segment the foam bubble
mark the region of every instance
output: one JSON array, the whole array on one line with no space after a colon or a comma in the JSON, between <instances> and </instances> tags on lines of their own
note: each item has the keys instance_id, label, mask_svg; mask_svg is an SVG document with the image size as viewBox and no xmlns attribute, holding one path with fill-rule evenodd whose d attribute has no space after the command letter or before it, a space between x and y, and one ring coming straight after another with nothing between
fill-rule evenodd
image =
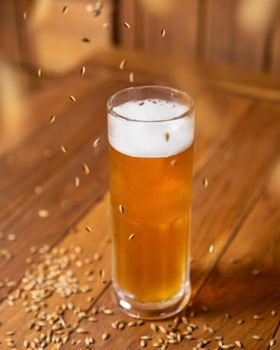
<instances>
[{"instance_id":1,"label":"foam bubble","mask_svg":"<svg viewBox=\"0 0 280 350\"><path fill-rule=\"evenodd\" d=\"M108 128L109 142L112 147L123 154L134 157L151 158L168 157L179 153L192 145L194 136L194 120L193 116L173 120L169 120L182 114L188 110L188 106L175 102L157 99L148 99L140 101L130 101L115 107L113 109L117 114L132 120L127 120L108 114ZM169 137L167 142L166 138L167 133ZM151 121L158 121L152 123Z\"/></svg>"}]
</instances>

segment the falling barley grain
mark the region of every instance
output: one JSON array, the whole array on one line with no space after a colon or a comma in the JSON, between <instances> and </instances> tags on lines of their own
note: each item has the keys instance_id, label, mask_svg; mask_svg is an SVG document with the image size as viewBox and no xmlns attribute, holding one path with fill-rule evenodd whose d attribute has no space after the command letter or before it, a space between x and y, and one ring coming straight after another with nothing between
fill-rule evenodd
<instances>
[{"instance_id":1,"label":"falling barley grain","mask_svg":"<svg viewBox=\"0 0 280 350\"><path fill-rule=\"evenodd\" d=\"M64 6L62 9L62 13L65 14L68 12L68 6Z\"/></svg>"},{"instance_id":2,"label":"falling barley grain","mask_svg":"<svg viewBox=\"0 0 280 350\"><path fill-rule=\"evenodd\" d=\"M84 76L86 71L86 67L84 66L82 66L80 70L81 77L82 76Z\"/></svg>"},{"instance_id":3,"label":"falling barley grain","mask_svg":"<svg viewBox=\"0 0 280 350\"><path fill-rule=\"evenodd\" d=\"M15 241L16 239L16 235L14 234L8 234L7 238L8 238L9 241Z\"/></svg>"},{"instance_id":4,"label":"falling barley grain","mask_svg":"<svg viewBox=\"0 0 280 350\"><path fill-rule=\"evenodd\" d=\"M131 27L129 23L128 22L124 22L123 25L128 29L132 28Z\"/></svg>"},{"instance_id":5,"label":"falling barley grain","mask_svg":"<svg viewBox=\"0 0 280 350\"><path fill-rule=\"evenodd\" d=\"M75 185L75 187L79 187L80 185L80 178L79 177L75 177L74 183Z\"/></svg>"},{"instance_id":6,"label":"falling barley grain","mask_svg":"<svg viewBox=\"0 0 280 350\"><path fill-rule=\"evenodd\" d=\"M47 218L49 215L50 214L48 210L44 209L40 209L38 212L39 217L42 218Z\"/></svg>"},{"instance_id":7,"label":"falling barley grain","mask_svg":"<svg viewBox=\"0 0 280 350\"><path fill-rule=\"evenodd\" d=\"M75 97L73 95L69 95L69 99L74 102L76 102L77 101Z\"/></svg>"},{"instance_id":8,"label":"falling barley grain","mask_svg":"<svg viewBox=\"0 0 280 350\"><path fill-rule=\"evenodd\" d=\"M276 338L275 340L274 338L269 341L269 346L271 347L275 345L276 343Z\"/></svg>"},{"instance_id":9,"label":"falling barley grain","mask_svg":"<svg viewBox=\"0 0 280 350\"><path fill-rule=\"evenodd\" d=\"M131 234L128 239L131 240L135 238L135 234Z\"/></svg>"},{"instance_id":10,"label":"falling barley grain","mask_svg":"<svg viewBox=\"0 0 280 350\"><path fill-rule=\"evenodd\" d=\"M203 182L202 180L203 184L203 185L206 189L208 186L208 179L207 178L203 178Z\"/></svg>"},{"instance_id":11,"label":"falling barley grain","mask_svg":"<svg viewBox=\"0 0 280 350\"><path fill-rule=\"evenodd\" d=\"M213 253L214 251L214 247L212 243L209 248L209 253Z\"/></svg>"},{"instance_id":12,"label":"falling barley grain","mask_svg":"<svg viewBox=\"0 0 280 350\"><path fill-rule=\"evenodd\" d=\"M99 261L101 259L101 255L99 253L95 253L93 256L93 260L95 261Z\"/></svg>"},{"instance_id":13,"label":"falling barley grain","mask_svg":"<svg viewBox=\"0 0 280 350\"><path fill-rule=\"evenodd\" d=\"M122 214L124 214L124 210L125 211L123 206L121 205L119 205L119 212Z\"/></svg>"},{"instance_id":14,"label":"falling barley grain","mask_svg":"<svg viewBox=\"0 0 280 350\"><path fill-rule=\"evenodd\" d=\"M86 37L85 37L81 39L82 41L82 42L86 43L90 43L90 39Z\"/></svg>"},{"instance_id":15,"label":"falling barley grain","mask_svg":"<svg viewBox=\"0 0 280 350\"><path fill-rule=\"evenodd\" d=\"M94 140L93 145L94 148L97 148L100 143L100 138L98 138Z\"/></svg>"},{"instance_id":16,"label":"falling barley grain","mask_svg":"<svg viewBox=\"0 0 280 350\"><path fill-rule=\"evenodd\" d=\"M85 163L83 163L82 166L84 171L87 176L90 172L89 166Z\"/></svg>"},{"instance_id":17,"label":"falling barley grain","mask_svg":"<svg viewBox=\"0 0 280 350\"><path fill-rule=\"evenodd\" d=\"M86 226L85 228L87 232L92 233L93 232L91 227L90 226Z\"/></svg>"},{"instance_id":18,"label":"falling barley grain","mask_svg":"<svg viewBox=\"0 0 280 350\"><path fill-rule=\"evenodd\" d=\"M166 139L167 143L170 137L169 133L167 132L165 132L164 135L165 141Z\"/></svg>"},{"instance_id":19,"label":"falling barley grain","mask_svg":"<svg viewBox=\"0 0 280 350\"><path fill-rule=\"evenodd\" d=\"M61 149L63 153L67 153L68 151L67 147L63 145L61 145Z\"/></svg>"},{"instance_id":20,"label":"falling barley grain","mask_svg":"<svg viewBox=\"0 0 280 350\"><path fill-rule=\"evenodd\" d=\"M130 72L129 75L129 82L132 83L134 82L134 72Z\"/></svg>"},{"instance_id":21,"label":"falling barley grain","mask_svg":"<svg viewBox=\"0 0 280 350\"><path fill-rule=\"evenodd\" d=\"M102 27L104 30L108 30L110 27L110 23L106 22L104 23L103 23Z\"/></svg>"},{"instance_id":22,"label":"falling barley grain","mask_svg":"<svg viewBox=\"0 0 280 350\"><path fill-rule=\"evenodd\" d=\"M53 124L55 122L56 118L55 114L54 116L53 114L50 118L50 124Z\"/></svg>"},{"instance_id":23,"label":"falling barley grain","mask_svg":"<svg viewBox=\"0 0 280 350\"><path fill-rule=\"evenodd\" d=\"M163 28L161 31L161 36L162 38L165 37L166 33L166 30Z\"/></svg>"},{"instance_id":24,"label":"falling barley grain","mask_svg":"<svg viewBox=\"0 0 280 350\"><path fill-rule=\"evenodd\" d=\"M23 19L26 20L27 18L27 11L24 11L23 14Z\"/></svg>"},{"instance_id":25,"label":"falling barley grain","mask_svg":"<svg viewBox=\"0 0 280 350\"><path fill-rule=\"evenodd\" d=\"M42 69L40 68L38 68L37 72L37 76L40 78L42 75Z\"/></svg>"},{"instance_id":26,"label":"falling barley grain","mask_svg":"<svg viewBox=\"0 0 280 350\"><path fill-rule=\"evenodd\" d=\"M124 70L125 67L127 62L126 59L124 59L120 62L119 67L119 69L122 70Z\"/></svg>"}]
</instances>

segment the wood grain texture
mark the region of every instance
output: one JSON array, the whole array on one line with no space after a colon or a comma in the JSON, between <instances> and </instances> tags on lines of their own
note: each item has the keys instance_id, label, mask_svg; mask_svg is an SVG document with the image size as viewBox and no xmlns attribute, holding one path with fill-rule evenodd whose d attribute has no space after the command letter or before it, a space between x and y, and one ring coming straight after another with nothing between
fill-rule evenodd
<instances>
[{"instance_id":1,"label":"wood grain texture","mask_svg":"<svg viewBox=\"0 0 280 350\"><path fill-rule=\"evenodd\" d=\"M116 348L133 350L139 348L140 335L151 334L150 324L118 330L111 328L111 322L118 320L132 321L129 317L120 313L112 300L110 280L110 229L108 196L106 195L108 170L107 166L106 115L105 103L109 95L120 88L129 86L127 73L132 68L140 82L176 83L186 89L198 79L192 88L197 100L197 124L193 205L192 262L193 305L194 317L187 310L187 317L199 326L196 337L212 338L216 335L223 335L227 344L239 338L248 349L266 349L270 338L279 338L279 221L279 161L280 137L279 102L268 103L252 92L238 97L234 89L223 90L216 85L209 91L205 82L209 76L226 84L238 83L245 90L251 87L258 90L263 82L262 92L277 91L277 79L251 74L236 77L235 71L219 68L216 73L199 64L186 68L164 58L151 60L151 55L112 50L110 56L100 52L87 65L89 80L81 84L75 74L65 78L63 86L52 84L33 98L32 111L39 110L44 116L19 147L0 160L1 208L6 211L0 223L0 230L5 236L0 242L0 249L8 249L15 257L9 261L0 256L0 282L9 287L0 288L0 347L7 350L5 333L14 329L17 349L22 349L24 339L30 340L45 332L49 326L37 331L28 329L30 320L39 315L36 310L27 313L25 301L35 297L29 290L22 294L24 287L22 277L29 270L37 273L49 257L69 260L66 270L72 270L82 286L89 285L90 289L63 299L54 292L41 305L41 312L54 313L62 304L73 303L75 310L65 312L65 321L73 328L70 340L92 336L95 340L94 349ZM90 322L88 318L95 306L112 308L113 314L108 316L101 311L95 316L98 322ZM41 247L46 244L51 247L48 254L30 254L30 246ZM118 64L125 56L128 60L128 71L119 72ZM68 99L71 82L78 98L76 104ZM54 124L49 125L49 114L55 106L58 117ZM198 78L177 80L180 75L187 75L190 67ZM42 153L47 147L53 151L52 159L42 159ZM195 342L186 342L169 348L192 348ZM202 329L206 322L216 330L213 336ZM40 209L49 210L49 217L44 219L37 216ZM92 148L93 139L101 136L101 142L97 149ZM257 341L249 338L252 332L261 336L263 340ZM87 176L83 170L82 163L87 163L91 171ZM38 195L32 191L38 184L42 186L42 193ZM80 348L68 342L61 349ZM103 332L111 333L108 340L101 340ZM87 334L76 333L78 327L88 330ZM75 175L80 177L80 186L75 188ZM236 320L244 318L245 324L237 327ZM263 320L252 319L254 314L263 315ZM69 149L67 153L61 152L61 143ZM212 341L206 348L215 349L216 342ZM201 305L209 307L209 313L202 312ZM208 188L203 187L203 178L208 178ZM15 240L6 239L9 234L16 234ZM209 254L210 244L214 244L214 252ZM278 316L269 315L274 308ZM100 269L104 270L105 278L101 278ZM31 256L34 264L26 261ZM251 274L258 269L260 274Z\"/></svg>"},{"instance_id":2,"label":"wood grain texture","mask_svg":"<svg viewBox=\"0 0 280 350\"><path fill-rule=\"evenodd\" d=\"M78 103L71 102L67 93L70 89L70 86L53 98L50 96L46 96L46 102L40 110L40 114L44 116L44 122L32 136L27 138L22 145L7 155L1 157L1 166L3 173L1 180L1 191L2 195L1 206L2 217L12 204L19 198L22 193L28 191L32 192L37 185L60 164L66 159L60 149L61 144L69 145L69 151L74 152L87 140L92 136L90 125L93 123L93 110L95 103L92 99L93 95L100 90L100 84L104 84L102 89L106 90L106 85L108 78L100 78L87 93L88 106L82 115L82 119L77 117L81 112L80 100L85 92L82 85L78 84L76 88L71 85L72 94L77 92L76 96ZM52 114L58 114L54 129L49 121ZM103 106L100 106L104 116L105 111ZM111 84L111 90L107 89L113 93L114 89ZM34 110L34 117L38 112L38 110ZM70 123L72 128L65 127ZM71 112L66 110L71 107ZM36 101L34 101L34 108L36 105ZM15 185L20 183L20 187Z\"/></svg>"},{"instance_id":3,"label":"wood grain texture","mask_svg":"<svg viewBox=\"0 0 280 350\"><path fill-rule=\"evenodd\" d=\"M107 186L107 159L105 155L107 151L106 141L106 102L109 96L117 89L121 88L122 84L106 84L104 91L99 85L99 101L102 101L101 97L103 93L103 102L97 105L93 103L91 93L84 105L84 119L70 121L72 133L67 134L64 123L63 132L59 120L55 125L47 126L51 130L45 134L46 138L40 137L40 142L52 141L52 149L55 149L53 158L44 160L45 167L40 166L36 171L36 178L29 177L21 173L20 181L26 192L29 186L29 198L5 220L1 221L1 232L6 234L13 233L19 236L11 248L16 259L10 262L1 258L0 279L5 278L10 272L17 280L23 272L18 267L24 263L28 252L28 248L32 245L47 243L51 245L57 241L77 220L97 198L101 196ZM51 227L48 221L39 217L37 212L42 209L48 210L50 213ZM103 141L97 153L95 155L92 143L97 137L102 137ZM83 174L83 163L87 164L92 171L89 175ZM75 188L74 181L76 175L80 177L81 184L79 188ZM34 192L36 186L42 186L42 194L37 196ZM4 194L16 186L7 184L7 188L3 187ZM64 144L68 149L69 154L64 154L60 148ZM28 161L33 164L37 151L32 162L31 151L27 151L29 155ZM90 123L83 123L86 119L87 112ZM54 164L56 156L61 161ZM18 169L21 170L22 164L17 163ZM28 234L33 231L35 236ZM22 243L26 248L22 250ZM27 183L23 186L24 179ZM75 117L77 115L74 108ZM7 201L11 198L7 196ZM37 234L39 230L41 234Z\"/></svg>"},{"instance_id":4,"label":"wood grain texture","mask_svg":"<svg viewBox=\"0 0 280 350\"><path fill-rule=\"evenodd\" d=\"M205 323L210 324L223 336L230 335L228 341L232 342L236 339L241 339L245 347L255 349L267 349L270 339L274 337L274 333L280 320L279 316L279 288L280 260L279 253L280 245L279 234L280 230L279 191L279 157L274 164L269 175L268 180L259 198L251 212L234 238L229 247L218 262L197 298L197 303L208 307L210 312L199 318L201 325ZM257 341L251 338L253 334L261 336L261 341ZM226 320L225 318L226 313L232 314L232 319ZM239 318L245 321L243 325L236 325ZM254 315L260 315L262 320L254 319ZM274 316L270 313L275 310L278 314Z\"/></svg>"},{"instance_id":5,"label":"wood grain texture","mask_svg":"<svg viewBox=\"0 0 280 350\"><path fill-rule=\"evenodd\" d=\"M5 276L12 275L18 279L23 272L18 266L25 261L28 251L22 247L23 243L27 248L31 243L38 244L48 243L52 245L60 236L65 234L65 230L72 225L64 216L74 222L89 205L103 192L97 186L101 187L104 191L107 187L107 166L105 154L102 153L103 158L94 159L93 150L90 144L94 138L99 137L98 132L106 135L105 126L105 116L102 118L98 115L104 115L103 106L99 105L100 110L87 105L92 96L82 102L83 108L89 111L91 120L95 116L94 126L90 130L91 134L85 146L77 151L73 150L74 140L79 133L80 123L72 124L72 140L65 142L67 135L62 135L61 128L57 121L54 125L47 125L48 129L43 129L49 137L56 139L51 133L61 134L59 141L68 147L70 154L64 155L60 149L60 144L57 144L57 157L62 156L62 161L54 168L53 159L47 160L43 169L45 178L43 182L39 181L41 176L37 170L36 174L38 177L28 179L33 185L30 190L26 190L29 199L23 204L17 200L12 207L6 220L2 220L1 231L5 233L20 233L23 237L28 236L29 238L23 241L19 240L13 243L10 247L16 258L11 262L2 262L5 269ZM223 142L230 131L250 105L246 100L219 95L218 97L209 93L201 94L201 100L198 104L197 118L198 122L197 155L195 162L195 170L201 168L209 159L215 149L213 140L217 146ZM81 185L78 189L74 187L74 177L82 175L82 162L88 163L94 174L85 178L86 186L81 177ZM43 220L37 216L40 208L48 209L54 215L53 222L57 228L48 227L48 220ZM71 208L67 212L61 208L61 202L64 198L71 202ZM43 233L39 236L34 237L27 232L37 232L36 226L44 228ZM43 192L41 196L34 195L34 188L39 185L43 186ZM219 120L224 129L225 133L220 133L220 129L214 126L215 120ZM105 178L99 183L96 176L100 173ZM214 108L217 97L220 103L220 108ZM207 133L210 124L213 120L211 132ZM80 195L83 199L83 205L79 206ZM102 143L103 153L107 146ZM229 117L223 120L224 113ZM118 85L114 82L114 88L117 89ZM62 127L64 127L64 123L61 119ZM106 90L110 89L107 83ZM89 196L86 201L86 192ZM52 197L55 192L55 199Z\"/></svg>"},{"instance_id":6,"label":"wood grain texture","mask_svg":"<svg viewBox=\"0 0 280 350\"><path fill-rule=\"evenodd\" d=\"M127 59L127 70L149 74L166 79L175 86L187 91L193 96L204 88L213 89L218 89L222 91L226 91L231 94L237 94L252 98L257 98L276 102L280 100L280 84L279 76L260 72L255 72L241 68L232 67L227 65L189 61L187 62L175 56L167 57L163 55L151 54L147 52L143 52L127 50L117 48L113 50L101 50L93 56L93 60L91 64L101 66L105 64L111 67L118 67L122 59Z\"/></svg>"},{"instance_id":7,"label":"wood grain texture","mask_svg":"<svg viewBox=\"0 0 280 350\"><path fill-rule=\"evenodd\" d=\"M98 273L102 267L105 271L105 276L109 275L110 265L110 255L111 249L109 240L110 236L110 230L108 204L108 196L101 202L97 203L94 209L79 222L71 231L71 232L56 245L57 252L54 256L58 255L67 257L71 251L76 257L69 266L78 279L81 285L86 284L91 286L91 291L81 295L81 293L75 294L66 299L62 299L59 295L55 294L47 299L47 306L43 308L45 312L50 313L54 312L57 306L66 302L74 305L85 311L90 308L93 301L97 299L99 294L104 287ZM1 331L0 342L3 341L2 335L7 331L13 329L17 329L15 340L20 349L24 339L30 340L37 335L37 331L31 331L28 326L34 318L34 313L27 313L22 305L22 301L18 300L13 307L8 305L7 300L0 305L0 311ZM26 253L34 259L34 266L23 263L25 269L33 269L36 271L40 262L46 258L43 254L31 254L27 248ZM67 323L74 324L80 320L71 310L67 315ZM94 280L89 282L84 273L90 270L94 271ZM77 261L85 261L89 256L93 262L85 263L78 268ZM100 254L100 259L96 261L92 259L96 253ZM87 226L91 227L93 231L92 233L87 232L85 228ZM18 290L24 287L23 283L18 286ZM65 250L65 254L60 254L61 249ZM78 246L82 253L77 253ZM94 197L93 190L90 195ZM9 295L15 295L15 291ZM86 299L91 296L90 300ZM31 295L28 296L32 300Z\"/></svg>"}]
</instances>

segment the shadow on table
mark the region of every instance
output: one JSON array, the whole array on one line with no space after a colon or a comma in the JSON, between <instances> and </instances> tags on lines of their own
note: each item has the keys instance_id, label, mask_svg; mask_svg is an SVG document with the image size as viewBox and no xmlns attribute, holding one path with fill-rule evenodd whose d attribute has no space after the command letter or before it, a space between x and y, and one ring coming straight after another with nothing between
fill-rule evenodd
<instances>
[{"instance_id":1,"label":"shadow on table","mask_svg":"<svg viewBox=\"0 0 280 350\"><path fill-rule=\"evenodd\" d=\"M207 280L195 298L194 307L197 315L205 314L204 306L211 312L211 316L218 316L221 320L239 314L247 313L252 314L270 313L271 311L268 306L271 308L274 304L276 309L279 305L280 289L280 271L275 269L257 270L250 270L239 262L227 268L226 272L216 269Z\"/></svg>"}]
</instances>

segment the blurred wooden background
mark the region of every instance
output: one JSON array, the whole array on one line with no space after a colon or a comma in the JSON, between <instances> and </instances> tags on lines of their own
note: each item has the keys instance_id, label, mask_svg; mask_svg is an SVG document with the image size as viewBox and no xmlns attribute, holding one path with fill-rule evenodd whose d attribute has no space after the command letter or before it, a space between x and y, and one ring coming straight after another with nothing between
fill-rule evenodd
<instances>
[{"instance_id":1,"label":"blurred wooden background","mask_svg":"<svg viewBox=\"0 0 280 350\"><path fill-rule=\"evenodd\" d=\"M245 66L252 69L272 71L280 71L280 27L279 0L269 0L156 0L152 1L146 0L120 0L120 19L129 21L135 29L129 32L122 28L120 35L120 41L123 45L135 48L142 48L167 54L177 54L184 57L198 59L218 63L226 63ZM160 40L160 33L162 28L166 28L166 35L165 40Z\"/></svg>"},{"instance_id":2,"label":"blurred wooden background","mask_svg":"<svg viewBox=\"0 0 280 350\"><path fill-rule=\"evenodd\" d=\"M62 72L74 66L103 46L108 46L113 42L124 47L163 53L167 55L178 55L183 58L201 60L208 62L231 64L258 70L280 72L280 29L279 0L116 0L108 1L60 0L0 0L0 55L11 60L21 61L40 66L56 72ZM84 37L88 37L92 40L88 45L80 40ZM165 38L161 37L161 29L166 29ZM99 8L103 8L100 15L94 12ZM130 23L130 30L124 26L124 22Z\"/></svg>"}]
</instances>

